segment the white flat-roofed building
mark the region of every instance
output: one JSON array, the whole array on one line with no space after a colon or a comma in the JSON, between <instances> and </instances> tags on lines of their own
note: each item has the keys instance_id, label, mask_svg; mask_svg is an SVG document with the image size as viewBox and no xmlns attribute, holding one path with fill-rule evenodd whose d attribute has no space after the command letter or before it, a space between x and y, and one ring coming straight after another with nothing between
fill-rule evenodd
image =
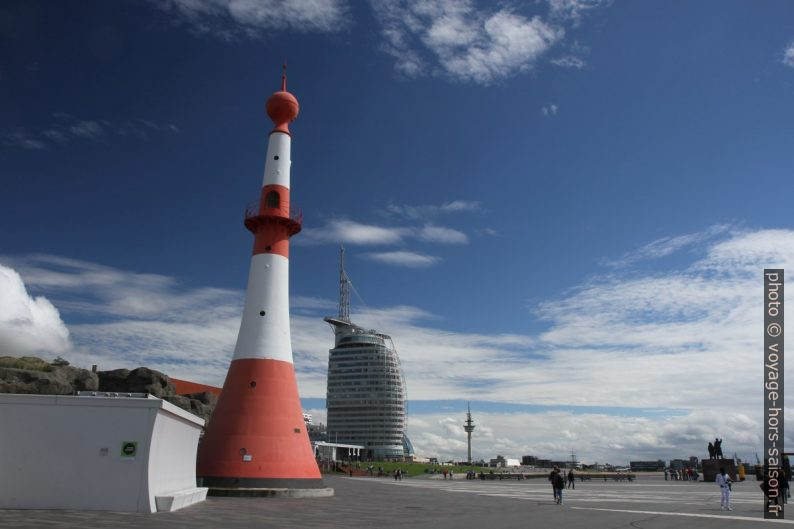
<instances>
[{"instance_id":1,"label":"white flat-roofed building","mask_svg":"<svg viewBox=\"0 0 794 529\"><path fill-rule=\"evenodd\" d=\"M205 421L163 400L142 394L108 394L96 392L96 395L65 396L0 394L0 509L66 509L150 512L175 510L206 499L207 488L196 488L196 456L198 439Z\"/></svg>"}]
</instances>

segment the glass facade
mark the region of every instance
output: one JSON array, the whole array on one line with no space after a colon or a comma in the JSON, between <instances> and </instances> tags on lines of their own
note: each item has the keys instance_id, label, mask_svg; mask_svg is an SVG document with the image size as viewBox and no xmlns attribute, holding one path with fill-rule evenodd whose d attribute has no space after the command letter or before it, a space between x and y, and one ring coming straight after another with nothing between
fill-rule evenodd
<instances>
[{"instance_id":1,"label":"glass facade","mask_svg":"<svg viewBox=\"0 0 794 529\"><path fill-rule=\"evenodd\" d=\"M326 318L335 331L335 347L329 351L327 398L327 429L329 442L362 445L366 448L366 457L375 460L402 460L404 456L405 410L405 387L400 362L390 337L373 330L365 330L345 320L333 318Z\"/></svg>"}]
</instances>

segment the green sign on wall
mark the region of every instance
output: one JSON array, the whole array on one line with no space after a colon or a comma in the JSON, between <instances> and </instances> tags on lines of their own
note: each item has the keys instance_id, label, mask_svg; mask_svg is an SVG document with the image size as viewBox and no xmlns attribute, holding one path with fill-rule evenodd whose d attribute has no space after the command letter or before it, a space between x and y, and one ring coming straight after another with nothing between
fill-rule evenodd
<instances>
[{"instance_id":1,"label":"green sign on wall","mask_svg":"<svg viewBox=\"0 0 794 529\"><path fill-rule=\"evenodd\" d=\"M121 458L135 458L137 451L137 441L123 441L121 447Z\"/></svg>"}]
</instances>

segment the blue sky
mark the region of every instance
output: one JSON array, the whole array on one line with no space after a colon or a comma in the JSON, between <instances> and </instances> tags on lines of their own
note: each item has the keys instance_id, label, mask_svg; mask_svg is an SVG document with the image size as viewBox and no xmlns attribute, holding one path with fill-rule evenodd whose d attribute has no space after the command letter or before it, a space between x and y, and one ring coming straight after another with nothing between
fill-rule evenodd
<instances>
[{"instance_id":1,"label":"blue sky","mask_svg":"<svg viewBox=\"0 0 794 529\"><path fill-rule=\"evenodd\" d=\"M242 225L243 207L258 196L270 123L262 107L279 85L280 63L288 60L288 86L302 104L293 132L292 202L303 211L304 231L292 240L291 269L293 344L301 394L320 419L331 333L320 317L336 312L338 244L347 247L348 272L363 300L353 297L353 319L392 334L403 362L413 411L409 431L419 452L463 458L466 440L460 425L467 400L483 403L473 407L481 443L474 456L533 454L556 459L574 450L586 461L701 455L707 439L724 435L726 449L747 457L761 449L760 270L794 263L794 232L790 210L794 161L794 6L789 2L618 2L571 0L480 2L451 0L390 2L175 0L164 2L5 2L0 8L0 227L0 345L10 354L62 355L77 364L116 368L149 365L177 376L221 385L237 333L252 239Z\"/></svg>"}]
</instances>

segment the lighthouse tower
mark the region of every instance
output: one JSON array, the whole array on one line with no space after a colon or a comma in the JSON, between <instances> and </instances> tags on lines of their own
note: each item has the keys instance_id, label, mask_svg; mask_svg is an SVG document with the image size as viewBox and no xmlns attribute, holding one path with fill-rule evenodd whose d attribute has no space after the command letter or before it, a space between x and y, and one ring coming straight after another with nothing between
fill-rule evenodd
<instances>
[{"instance_id":1,"label":"lighthouse tower","mask_svg":"<svg viewBox=\"0 0 794 529\"><path fill-rule=\"evenodd\" d=\"M298 100L286 90L286 71L283 71L281 88L268 99L265 110L275 125L269 135L264 179L258 204L245 212L245 226L255 234L243 315L233 356L220 397L198 450L197 473L203 485L210 488L210 494L256 496L289 495L319 496L333 494L333 489L325 489L308 437L298 394L291 345L288 290L289 256L289 238L301 231L300 216L290 212L290 153L291 139L288 124L298 116Z\"/></svg>"}]
</instances>

